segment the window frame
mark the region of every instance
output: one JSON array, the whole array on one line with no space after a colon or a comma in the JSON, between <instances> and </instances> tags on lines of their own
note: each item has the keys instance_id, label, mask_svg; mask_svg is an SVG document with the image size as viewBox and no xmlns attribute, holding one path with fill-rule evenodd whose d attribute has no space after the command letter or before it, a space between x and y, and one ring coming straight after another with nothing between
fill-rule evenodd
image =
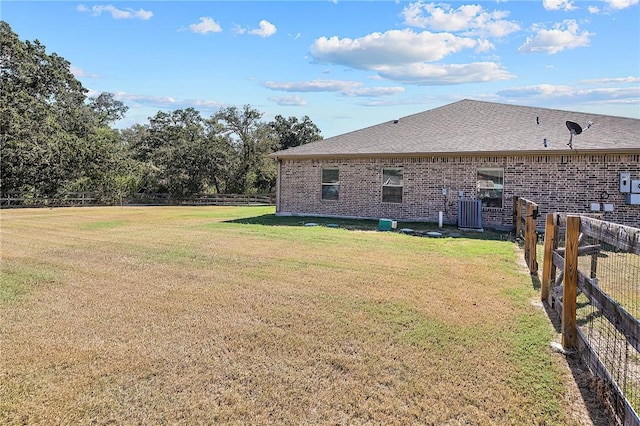
<instances>
[{"instance_id":1,"label":"window frame","mask_svg":"<svg viewBox=\"0 0 640 426\"><path fill-rule=\"evenodd\" d=\"M382 203L401 204L403 203L404 179L404 167L383 167L382 172L381 199ZM390 184L385 184L385 171L389 171L387 170L400 171L401 183L400 185ZM399 197L399 201L385 199L385 188L400 188ZM387 198L391 195L387 194ZM397 197L397 193L393 198Z\"/></svg>"},{"instance_id":2,"label":"window frame","mask_svg":"<svg viewBox=\"0 0 640 426\"><path fill-rule=\"evenodd\" d=\"M321 201L338 201L340 194L340 172L339 168L335 167L323 167L321 170L321 198L320 196ZM337 172L337 180L333 181L329 181L325 182L325 171L333 171ZM336 188L336 194L334 198L325 197L326 193L325 189L331 187Z\"/></svg>"},{"instance_id":3,"label":"window frame","mask_svg":"<svg viewBox=\"0 0 640 426\"><path fill-rule=\"evenodd\" d=\"M504 168L496 167L485 167L476 169L476 199L481 200L483 209L504 209ZM480 179L481 175L490 177L499 178L502 182L496 182L492 180L484 179ZM491 185L487 184L481 186L481 182L487 182L491 182ZM493 193L495 195L500 194L500 197L492 196L488 196ZM501 172L498 174L493 174L490 172ZM500 185L500 188L495 187L495 185ZM496 204L498 199L499 199L499 205ZM483 192L487 196L482 196Z\"/></svg>"}]
</instances>

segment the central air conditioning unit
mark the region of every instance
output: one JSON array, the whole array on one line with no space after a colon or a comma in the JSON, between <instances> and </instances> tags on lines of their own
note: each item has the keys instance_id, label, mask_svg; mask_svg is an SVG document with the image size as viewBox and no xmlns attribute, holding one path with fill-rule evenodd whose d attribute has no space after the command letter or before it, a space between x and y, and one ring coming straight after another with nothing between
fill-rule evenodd
<instances>
[{"instance_id":1,"label":"central air conditioning unit","mask_svg":"<svg viewBox=\"0 0 640 426\"><path fill-rule=\"evenodd\" d=\"M482 200L458 200L458 228L463 229L482 230Z\"/></svg>"}]
</instances>

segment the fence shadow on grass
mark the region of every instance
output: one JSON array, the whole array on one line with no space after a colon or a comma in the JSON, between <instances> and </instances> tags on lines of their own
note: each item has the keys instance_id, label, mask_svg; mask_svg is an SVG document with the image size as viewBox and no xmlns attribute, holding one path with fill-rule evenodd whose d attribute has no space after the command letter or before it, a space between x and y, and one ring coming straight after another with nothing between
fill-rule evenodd
<instances>
[{"instance_id":1,"label":"fence shadow on grass","mask_svg":"<svg viewBox=\"0 0 640 426\"><path fill-rule=\"evenodd\" d=\"M266 214L262 215L224 221L228 223L273 226L290 226L294 227L311 226L320 226L350 230L367 231L377 231L379 224L378 220L366 219L350 219L319 217L285 216L278 216L274 214ZM390 232L400 232L409 229L415 232L403 232L418 236L422 236L428 232L433 231L440 232L443 237L447 237L505 241L510 239L511 234L492 230L485 230L484 232L466 231L461 231L457 227L450 225L445 225L443 228L439 228L437 223L425 222L402 222L398 221L396 229Z\"/></svg>"},{"instance_id":2,"label":"fence shadow on grass","mask_svg":"<svg viewBox=\"0 0 640 426\"><path fill-rule=\"evenodd\" d=\"M542 286L541 283L541 281L538 275L536 274L531 274L532 288L537 291L540 291Z\"/></svg>"},{"instance_id":3,"label":"fence shadow on grass","mask_svg":"<svg viewBox=\"0 0 640 426\"><path fill-rule=\"evenodd\" d=\"M604 400L600 394L602 392L603 386L593 375L579 354L568 355L565 358L578 389L583 402L593 426L607 426L618 425L619 423L611 408L603 402ZM561 333L561 319L555 309L546 302L542 303L549 319L553 326L556 333Z\"/></svg>"}]
</instances>

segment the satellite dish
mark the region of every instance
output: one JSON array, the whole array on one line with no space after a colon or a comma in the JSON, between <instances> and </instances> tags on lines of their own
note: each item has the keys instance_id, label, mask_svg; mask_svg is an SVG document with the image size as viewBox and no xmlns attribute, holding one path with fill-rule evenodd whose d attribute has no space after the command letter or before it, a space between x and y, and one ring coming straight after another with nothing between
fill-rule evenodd
<instances>
[{"instance_id":1,"label":"satellite dish","mask_svg":"<svg viewBox=\"0 0 640 426\"><path fill-rule=\"evenodd\" d=\"M570 121L566 121L566 125L567 127L570 131L572 135L578 135L582 133L582 127L577 123Z\"/></svg>"},{"instance_id":2,"label":"satellite dish","mask_svg":"<svg viewBox=\"0 0 640 426\"><path fill-rule=\"evenodd\" d=\"M566 125L570 132L570 140L568 144L567 145L571 148L569 149L573 149L572 145L572 141L573 135L578 135L582 133L582 127L577 123L570 121L566 121Z\"/></svg>"}]
</instances>

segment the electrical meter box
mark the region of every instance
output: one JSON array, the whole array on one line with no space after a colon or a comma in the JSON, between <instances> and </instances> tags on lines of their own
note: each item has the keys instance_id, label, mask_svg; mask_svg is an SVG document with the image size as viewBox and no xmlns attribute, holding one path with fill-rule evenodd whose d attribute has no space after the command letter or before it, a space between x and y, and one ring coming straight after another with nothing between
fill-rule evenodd
<instances>
[{"instance_id":1,"label":"electrical meter box","mask_svg":"<svg viewBox=\"0 0 640 426\"><path fill-rule=\"evenodd\" d=\"M640 194L630 193L626 195L626 203L630 205L640 205Z\"/></svg>"},{"instance_id":2,"label":"electrical meter box","mask_svg":"<svg viewBox=\"0 0 640 426\"><path fill-rule=\"evenodd\" d=\"M640 194L640 180L632 180L631 183L631 193L636 193Z\"/></svg>"},{"instance_id":3,"label":"electrical meter box","mask_svg":"<svg viewBox=\"0 0 640 426\"><path fill-rule=\"evenodd\" d=\"M620 192L623 193L627 193L631 192L631 177L629 172L621 172L620 175Z\"/></svg>"}]
</instances>

